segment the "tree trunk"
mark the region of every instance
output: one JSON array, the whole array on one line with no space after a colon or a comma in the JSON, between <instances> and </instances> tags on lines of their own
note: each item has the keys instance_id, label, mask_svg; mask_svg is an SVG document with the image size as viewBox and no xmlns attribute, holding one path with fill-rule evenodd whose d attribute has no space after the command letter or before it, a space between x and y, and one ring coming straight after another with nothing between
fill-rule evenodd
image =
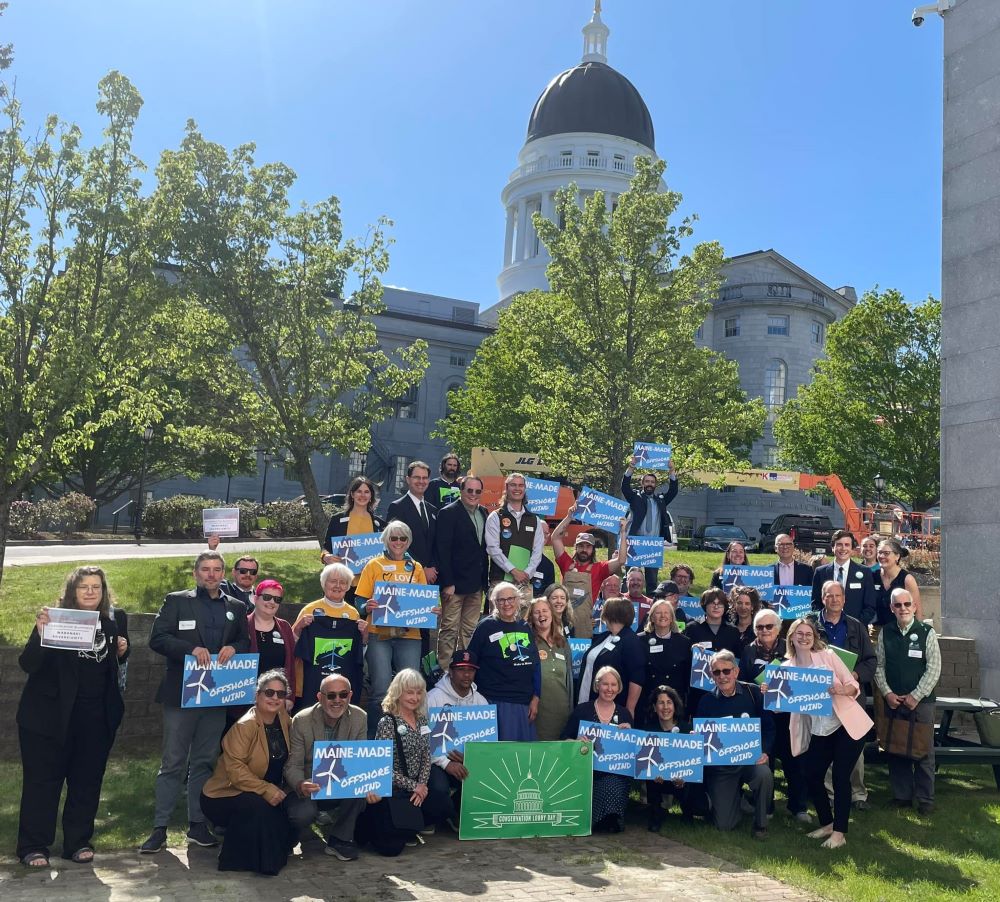
<instances>
[{"instance_id":1,"label":"tree trunk","mask_svg":"<svg viewBox=\"0 0 1000 902\"><path fill-rule=\"evenodd\" d=\"M10 521L10 512L12 501L10 497L0 499L0 584L2 584L6 546L9 534Z\"/></svg>"},{"instance_id":2,"label":"tree trunk","mask_svg":"<svg viewBox=\"0 0 1000 902\"><path fill-rule=\"evenodd\" d=\"M328 518L323 508L314 474L311 465L311 457L309 453L291 449L299 475L299 479L310 513L314 532L321 543L325 536L328 524Z\"/></svg>"}]
</instances>

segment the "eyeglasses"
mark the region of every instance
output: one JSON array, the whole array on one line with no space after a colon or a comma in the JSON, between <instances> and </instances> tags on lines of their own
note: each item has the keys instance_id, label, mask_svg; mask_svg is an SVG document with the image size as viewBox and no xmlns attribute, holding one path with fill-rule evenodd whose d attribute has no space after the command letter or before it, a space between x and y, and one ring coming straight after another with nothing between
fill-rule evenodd
<instances>
[{"instance_id":1,"label":"eyeglasses","mask_svg":"<svg viewBox=\"0 0 1000 902\"><path fill-rule=\"evenodd\" d=\"M729 674L733 673L733 668L721 668L717 669L714 669L711 671L713 675L717 676L722 675L728 676Z\"/></svg>"},{"instance_id":2,"label":"eyeglasses","mask_svg":"<svg viewBox=\"0 0 1000 902\"><path fill-rule=\"evenodd\" d=\"M391 536L387 538L389 542L406 542L410 540L405 536Z\"/></svg>"},{"instance_id":3,"label":"eyeglasses","mask_svg":"<svg viewBox=\"0 0 1000 902\"><path fill-rule=\"evenodd\" d=\"M913 606L913 601L900 601L898 602L892 602L891 606L894 608L898 608L902 609L909 608Z\"/></svg>"},{"instance_id":4,"label":"eyeglasses","mask_svg":"<svg viewBox=\"0 0 1000 902\"><path fill-rule=\"evenodd\" d=\"M755 630L765 630L769 631L774 629L776 625L773 623L762 623L755 626Z\"/></svg>"},{"instance_id":5,"label":"eyeglasses","mask_svg":"<svg viewBox=\"0 0 1000 902\"><path fill-rule=\"evenodd\" d=\"M242 575L257 575L258 571L258 568L235 567L235 572Z\"/></svg>"},{"instance_id":6,"label":"eyeglasses","mask_svg":"<svg viewBox=\"0 0 1000 902\"><path fill-rule=\"evenodd\" d=\"M283 700L287 698L289 694L285 689L277 690L266 688L261 690L261 693L266 697L270 699L276 697Z\"/></svg>"},{"instance_id":7,"label":"eyeglasses","mask_svg":"<svg viewBox=\"0 0 1000 902\"><path fill-rule=\"evenodd\" d=\"M506 596L504 597L499 597L495 600L498 604L511 603L516 603L520 601L520 598L517 596Z\"/></svg>"},{"instance_id":8,"label":"eyeglasses","mask_svg":"<svg viewBox=\"0 0 1000 902\"><path fill-rule=\"evenodd\" d=\"M777 543L776 546L778 548L793 548L795 544L791 543Z\"/></svg>"},{"instance_id":9,"label":"eyeglasses","mask_svg":"<svg viewBox=\"0 0 1000 902\"><path fill-rule=\"evenodd\" d=\"M283 596L270 594L266 593L261 593L258 597L259 600L278 604L283 600Z\"/></svg>"},{"instance_id":10,"label":"eyeglasses","mask_svg":"<svg viewBox=\"0 0 1000 902\"><path fill-rule=\"evenodd\" d=\"M463 488L462 491L467 494L474 495L481 495L483 491L482 489Z\"/></svg>"},{"instance_id":11,"label":"eyeglasses","mask_svg":"<svg viewBox=\"0 0 1000 902\"><path fill-rule=\"evenodd\" d=\"M349 698L351 694L351 690L343 690L339 691L333 691L324 693L326 699L331 701L338 700L345 700Z\"/></svg>"}]
</instances>

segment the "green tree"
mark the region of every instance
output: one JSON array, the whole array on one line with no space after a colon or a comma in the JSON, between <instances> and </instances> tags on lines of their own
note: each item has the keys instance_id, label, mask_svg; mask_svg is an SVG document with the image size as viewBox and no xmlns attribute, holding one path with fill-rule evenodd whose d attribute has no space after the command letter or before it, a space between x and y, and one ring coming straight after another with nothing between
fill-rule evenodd
<instances>
[{"instance_id":1,"label":"green tree","mask_svg":"<svg viewBox=\"0 0 1000 902\"><path fill-rule=\"evenodd\" d=\"M337 198L291 212L288 194L297 176L288 167L278 163L255 165L253 144L242 145L231 151L206 140L191 122L179 151L164 153L158 171L157 206L170 226L169 244L173 261L181 267L184 287L209 311L221 317L240 343L236 359L253 375L250 383L260 408L255 426L264 446L289 457L301 482L317 535L324 535L328 517L323 510L312 465L312 454L335 451L341 454L369 448L371 425L389 414L389 402L420 382L427 362L424 342L417 341L389 356L378 347L373 317L382 310L380 276L387 268L389 259L381 221L362 243L343 239Z\"/></svg>"},{"instance_id":2,"label":"green tree","mask_svg":"<svg viewBox=\"0 0 1000 902\"><path fill-rule=\"evenodd\" d=\"M13 43L8 43L0 45L0 70L9 68L13 60ZM9 4L6 2L0 2L0 16L2 16Z\"/></svg>"},{"instance_id":3,"label":"green tree","mask_svg":"<svg viewBox=\"0 0 1000 902\"><path fill-rule=\"evenodd\" d=\"M103 143L84 152L79 130L50 117L36 136L30 136L18 102L0 85L4 124L0 132L0 555L0 573L8 532L10 506L54 459L89 441L95 422L77 420L79 411L91 409L104 380L102 361L132 354L132 348L142 341L142 329L135 326L147 320L159 303L163 283L153 274L148 201L140 195L141 162L131 153L132 133L142 102L133 85L114 71L100 81L97 109L107 120Z\"/></svg>"},{"instance_id":4,"label":"green tree","mask_svg":"<svg viewBox=\"0 0 1000 902\"><path fill-rule=\"evenodd\" d=\"M796 398L785 404L773 426L782 460L793 468L822 474L835 473L856 495L870 494L876 473L887 479L887 494L924 511L939 498L940 380L941 304L932 298L917 306L910 306L896 289L879 292L877 288L866 293L858 304L840 321L829 328L825 359L818 361L811 384L801 387Z\"/></svg>"},{"instance_id":5,"label":"green tree","mask_svg":"<svg viewBox=\"0 0 1000 902\"><path fill-rule=\"evenodd\" d=\"M579 207L575 185L557 193L556 210L562 228L536 213L533 224L553 259L547 271L551 292L527 292L500 314L497 332L483 342L468 371L466 384L450 396L451 414L439 427L451 446L464 452L477 445L503 450L539 451L555 473L587 480L597 488L618 494L634 441L672 441L680 468L721 470L746 465L739 457L761 431L766 413L760 400L749 401L740 388L736 364L695 343L695 334L712 308L709 299L717 293L724 253L717 243L701 243L681 257L679 244L693 233L690 218L670 226L681 195L661 188L665 165L639 158L629 191L620 196L613 216L599 191Z\"/></svg>"}]
</instances>

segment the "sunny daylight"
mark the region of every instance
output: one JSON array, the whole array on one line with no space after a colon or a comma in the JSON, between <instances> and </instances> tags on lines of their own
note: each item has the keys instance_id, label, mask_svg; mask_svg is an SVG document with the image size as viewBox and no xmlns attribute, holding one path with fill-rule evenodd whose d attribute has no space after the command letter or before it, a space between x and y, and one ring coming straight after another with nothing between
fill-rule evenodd
<instances>
[{"instance_id":1,"label":"sunny daylight","mask_svg":"<svg viewBox=\"0 0 1000 902\"><path fill-rule=\"evenodd\" d=\"M1000 899L1000 558L991 553L1000 531L1000 4L995 0L892 0L841 7L790 0L174 0L0 0L0 678L14 709L0 738L0 894L5 902L159 900L770 899L885 902Z\"/></svg>"}]
</instances>

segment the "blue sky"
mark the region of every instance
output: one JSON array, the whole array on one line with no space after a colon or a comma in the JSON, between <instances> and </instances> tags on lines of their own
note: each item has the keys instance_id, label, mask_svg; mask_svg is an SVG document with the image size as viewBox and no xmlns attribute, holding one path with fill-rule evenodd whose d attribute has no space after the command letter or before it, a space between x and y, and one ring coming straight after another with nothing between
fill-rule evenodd
<instances>
[{"instance_id":1,"label":"blue sky","mask_svg":"<svg viewBox=\"0 0 1000 902\"><path fill-rule=\"evenodd\" d=\"M256 141L259 161L282 160L298 172L297 197L311 202L335 194L341 199L347 233L358 234L381 214L396 221L389 284L493 304L505 233L499 193L515 165L532 104L551 77L579 61L591 0L237 0L13 0L0 25L0 42L14 41L16 87L30 122L52 112L80 124L89 140L97 140L96 83L112 67L126 73L145 99L135 149L151 168L164 148L177 147L187 118L194 118L208 138L228 145ZM683 213L698 213L697 240L718 239L730 255L772 247L830 285L899 287L912 302L940 291L941 131L941 22L933 16L918 30L909 23L913 2L881 0L844 4L802 0L604 0L603 19L610 26L609 63L634 81L650 108L670 187L684 194Z\"/></svg>"}]
</instances>

